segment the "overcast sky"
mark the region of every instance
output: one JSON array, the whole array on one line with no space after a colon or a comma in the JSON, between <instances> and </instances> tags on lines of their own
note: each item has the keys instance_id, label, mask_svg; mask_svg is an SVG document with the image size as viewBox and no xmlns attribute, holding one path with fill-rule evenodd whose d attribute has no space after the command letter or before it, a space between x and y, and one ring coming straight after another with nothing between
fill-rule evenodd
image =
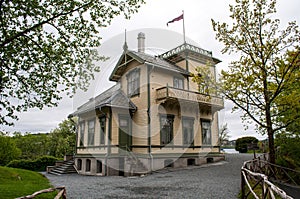
<instances>
[{"instance_id":1,"label":"overcast sky","mask_svg":"<svg viewBox=\"0 0 300 199\"><path fill-rule=\"evenodd\" d=\"M127 35L128 45L130 49L136 49L136 38L138 32L146 32L146 47L149 52L158 53L180 45L183 41L182 32L182 21L171 23L167 28L166 23L174 18L179 16L184 9L185 25L185 31L188 42L207 50L212 51L214 57L223 61L217 65L217 70L226 69L229 62L234 60L236 57L221 53L222 45L215 38L215 34L212 29L211 19L223 22L230 22L229 4L233 4L234 0L150 0L146 0L146 4L141 7L138 13L132 16L130 20L125 20L123 16L119 16L113 20L111 26L104 28L99 32L102 37L102 45L99 50L103 54L110 57L109 61L101 64L101 72L92 84L88 93L79 92L74 99L64 98L58 107L54 108L46 108L42 110L33 109L25 113L19 114L20 120L16 122L14 127L4 127L2 126L0 130L37 133L42 132L48 132L52 130L74 110L82 103L86 100L97 95L108 87L113 84L108 82L108 77L112 69L114 63L118 58L122 51L122 47L124 40L124 30L127 29ZM231 139L235 139L247 135L251 135L261 139L266 137L256 133L252 126L246 132L239 117L240 113L231 113L232 104L225 102L225 109L220 112L220 125L227 123L230 133ZM300 17L299 11L300 5L300 0L277 0L277 13L274 17L281 19L281 26L286 27L288 21L296 20L298 24Z\"/></svg>"}]
</instances>

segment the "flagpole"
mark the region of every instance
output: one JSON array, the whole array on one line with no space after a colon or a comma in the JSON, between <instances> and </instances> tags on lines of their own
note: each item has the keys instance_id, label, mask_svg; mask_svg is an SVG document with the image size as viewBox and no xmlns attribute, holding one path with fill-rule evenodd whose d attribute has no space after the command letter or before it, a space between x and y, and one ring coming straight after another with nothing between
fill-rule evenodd
<instances>
[{"instance_id":1,"label":"flagpole","mask_svg":"<svg viewBox=\"0 0 300 199\"><path fill-rule=\"evenodd\" d=\"M184 45L186 43L185 34L185 26L184 17L185 19L184 14L184 10L182 10L183 20L183 37Z\"/></svg>"},{"instance_id":2,"label":"flagpole","mask_svg":"<svg viewBox=\"0 0 300 199\"><path fill-rule=\"evenodd\" d=\"M186 45L185 30L185 26L184 17L185 19L184 14L184 10L182 10L183 22L183 37L184 45ZM185 57L186 67L186 71L190 72L189 71L189 66L187 57L187 53L185 50ZM191 90L189 88L189 78L187 78L187 90Z\"/></svg>"}]
</instances>

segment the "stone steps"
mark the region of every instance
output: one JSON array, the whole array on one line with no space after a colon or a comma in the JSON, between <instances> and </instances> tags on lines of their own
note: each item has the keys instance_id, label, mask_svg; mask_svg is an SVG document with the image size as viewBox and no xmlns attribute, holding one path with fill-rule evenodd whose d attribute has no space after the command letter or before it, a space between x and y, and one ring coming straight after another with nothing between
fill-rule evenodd
<instances>
[{"instance_id":1,"label":"stone steps","mask_svg":"<svg viewBox=\"0 0 300 199\"><path fill-rule=\"evenodd\" d=\"M147 174L148 172L148 170L138 157L137 158L133 152L130 152L126 159L126 164L128 164L130 168L130 171L131 175L138 175Z\"/></svg>"},{"instance_id":2,"label":"stone steps","mask_svg":"<svg viewBox=\"0 0 300 199\"><path fill-rule=\"evenodd\" d=\"M64 162L62 165L54 167L49 173L55 175L60 175L64 174L77 173L76 169L74 167L74 160L71 160Z\"/></svg>"}]
</instances>

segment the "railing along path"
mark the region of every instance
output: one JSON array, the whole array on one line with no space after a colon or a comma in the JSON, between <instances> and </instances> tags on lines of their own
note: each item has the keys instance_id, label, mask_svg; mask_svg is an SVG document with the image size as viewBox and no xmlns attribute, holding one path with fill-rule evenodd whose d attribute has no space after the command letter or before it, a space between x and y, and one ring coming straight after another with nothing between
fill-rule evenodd
<instances>
[{"instance_id":1,"label":"railing along path","mask_svg":"<svg viewBox=\"0 0 300 199\"><path fill-rule=\"evenodd\" d=\"M294 170L277 165L269 163L266 159L266 153L255 159L249 161L245 161L241 169L241 187L242 191L241 196L242 199L246 199L252 195L256 199L263 199L268 198L275 199L279 197L286 199L291 199L294 198L290 196L284 191L274 184L275 182L286 183L293 185L298 186L294 179L288 172L289 171L295 173L300 174L300 173ZM263 158L263 160L260 159Z\"/></svg>"}]
</instances>

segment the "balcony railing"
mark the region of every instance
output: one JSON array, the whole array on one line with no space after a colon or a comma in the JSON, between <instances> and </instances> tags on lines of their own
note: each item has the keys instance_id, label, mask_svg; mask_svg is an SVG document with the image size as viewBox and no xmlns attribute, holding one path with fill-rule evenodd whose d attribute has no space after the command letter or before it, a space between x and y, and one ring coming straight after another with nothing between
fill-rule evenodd
<instances>
[{"instance_id":1,"label":"balcony railing","mask_svg":"<svg viewBox=\"0 0 300 199\"><path fill-rule=\"evenodd\" d=\"M165 100L170 99L185 100L193 102L197 102L201 104L215 107L220 109L224 108L224 102L223 98L220 97L203 94L196 92L181 89L175 88L168 86L164 86L166 87L158 88L156 91L156 100Z\"/></svg>"}]
</instances>

